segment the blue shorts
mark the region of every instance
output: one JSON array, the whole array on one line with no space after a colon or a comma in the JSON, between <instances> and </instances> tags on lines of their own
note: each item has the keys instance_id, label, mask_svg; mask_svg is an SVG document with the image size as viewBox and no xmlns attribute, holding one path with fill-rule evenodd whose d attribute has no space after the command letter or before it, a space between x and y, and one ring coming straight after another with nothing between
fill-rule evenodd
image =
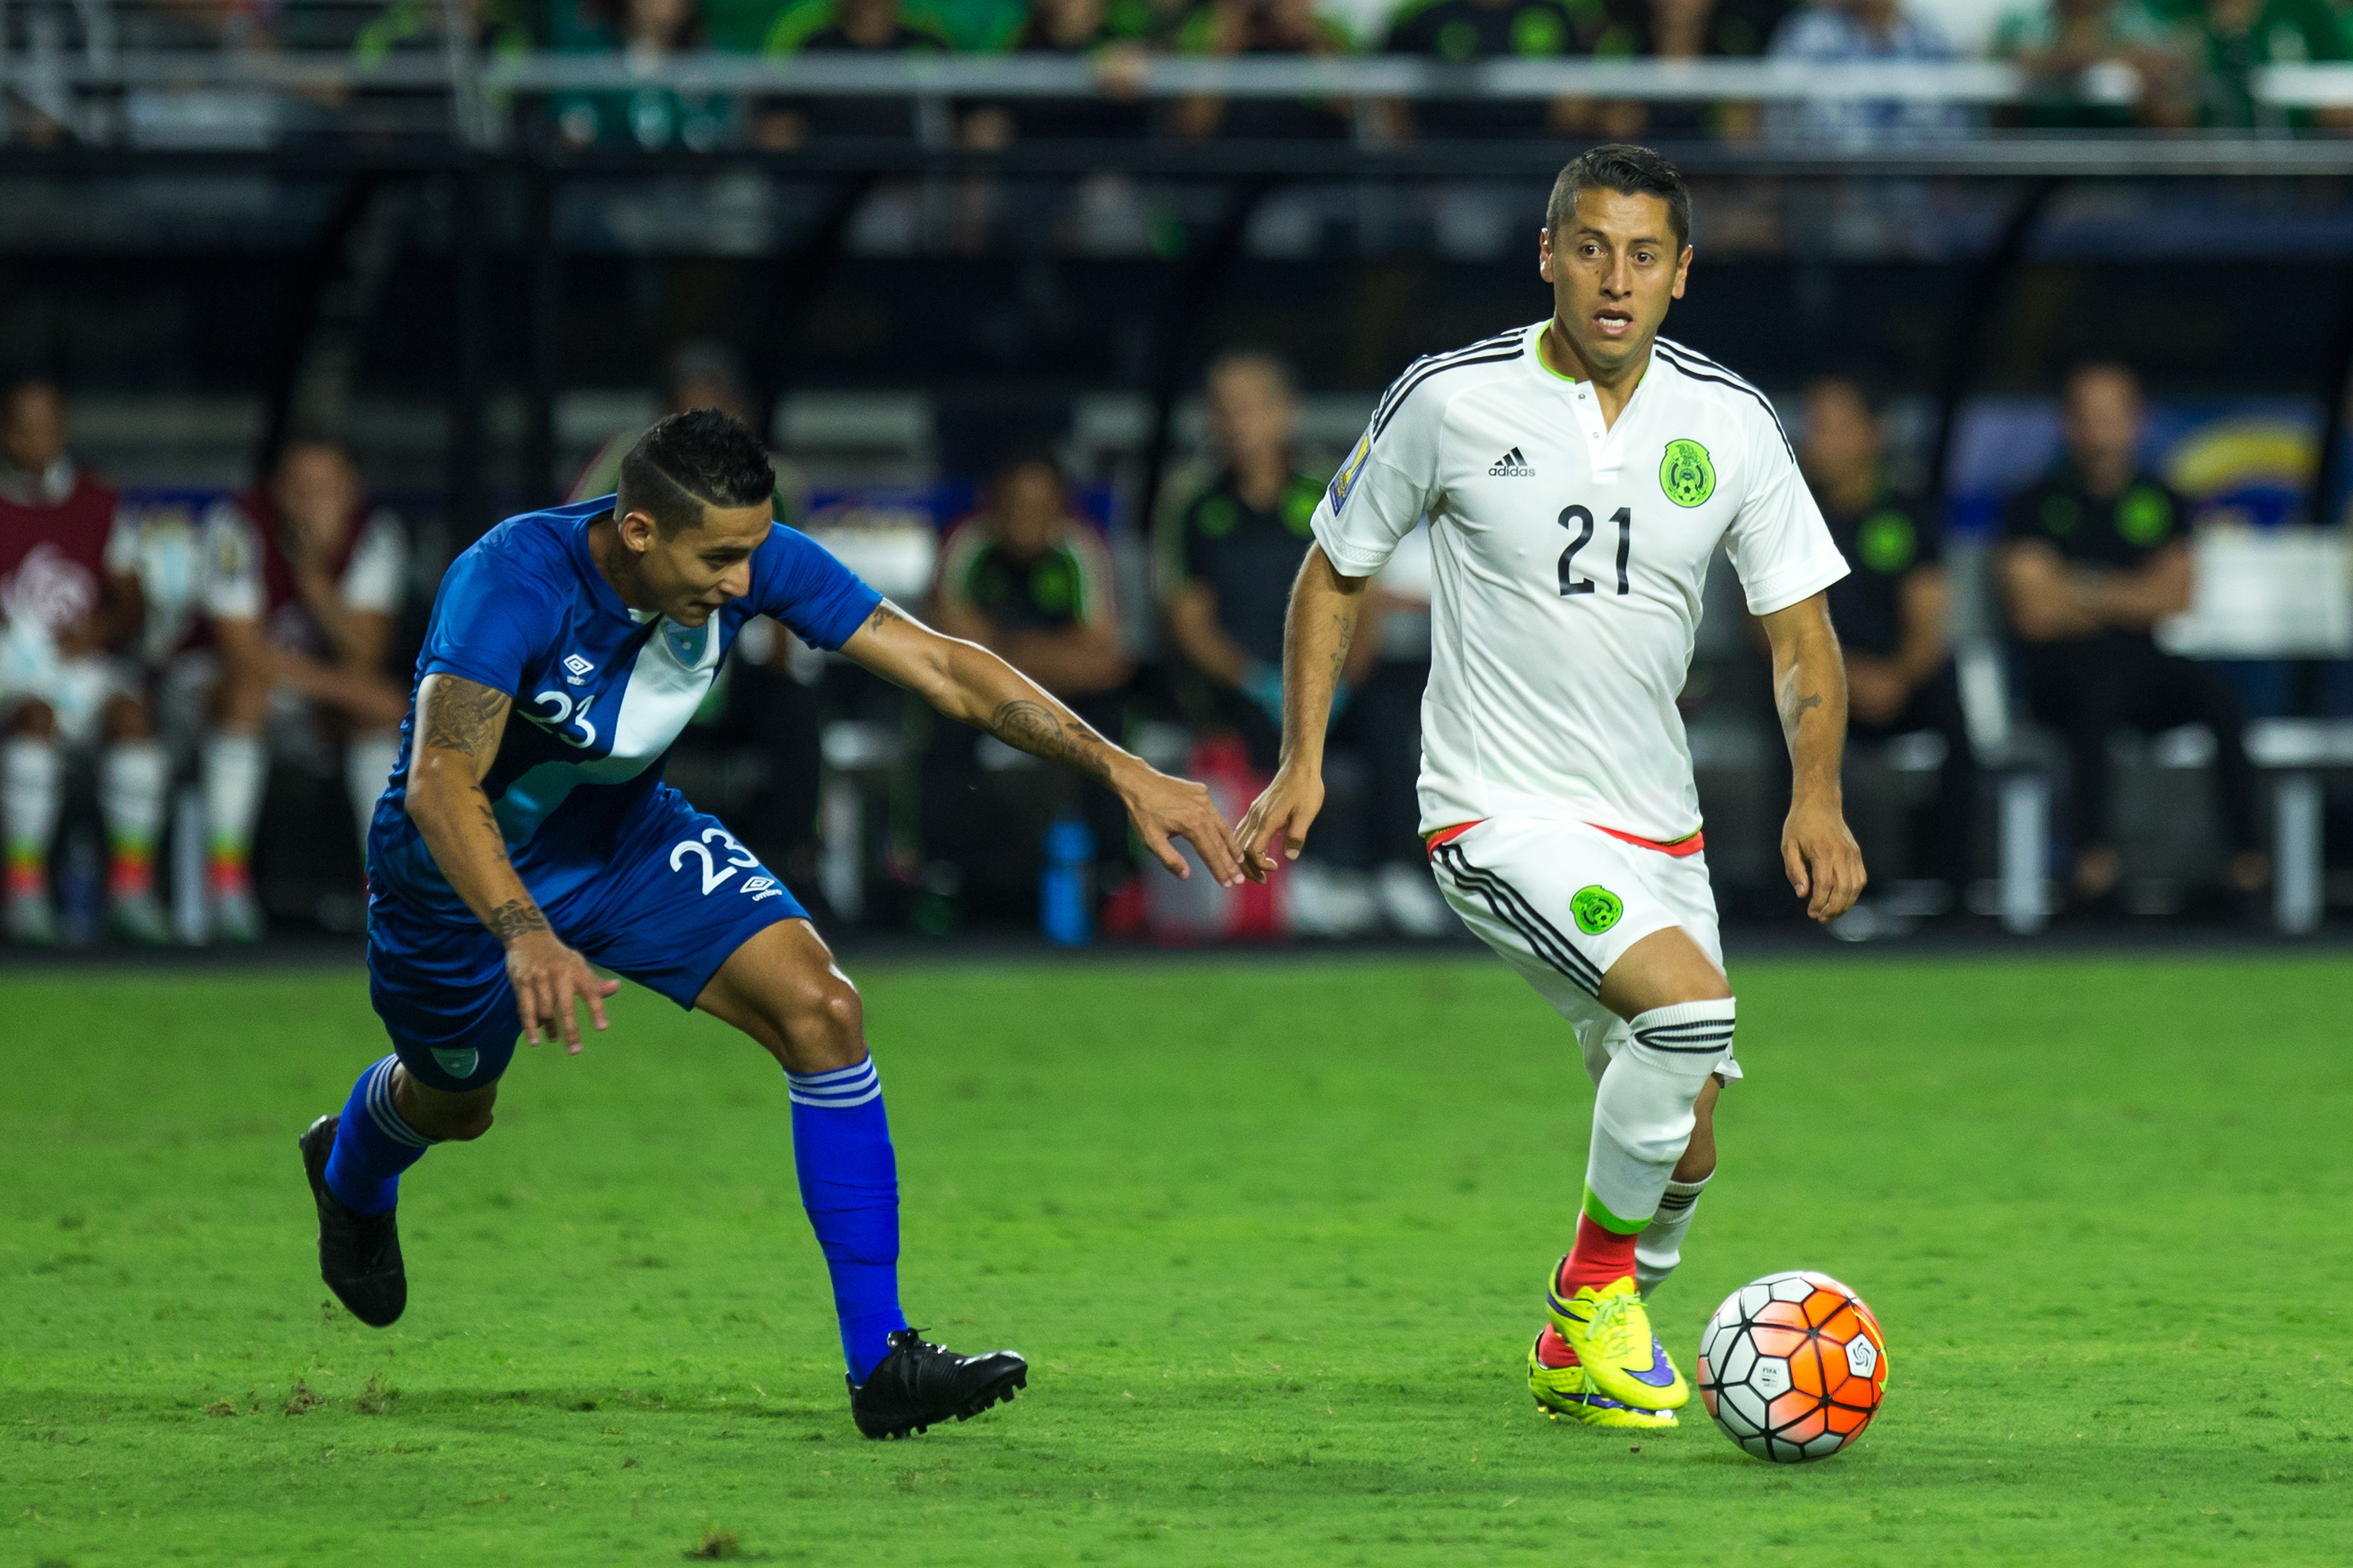
<instances>
[{"instance_id":1,"label":"blue shorts","mask_svg":"<svg viewBox=\"0 0 2353 1568\"><path fill-rule=\"evenodd\" d=\"M713 817L692 808L677 791L665 785L654 790L621 826L606 874L543 907L555 935L589 959L690 1007L714 973L744 942L774 922L807 916L788 890ZM421 913L386 888L370 897L368 956L371 998L406 1070L421 1082L450 1092L478 1088L498 1079L512 1059L521 1030L518 1005L505 969L503 945L476 921L457 923Z\"/></svg>"}]
</instances>

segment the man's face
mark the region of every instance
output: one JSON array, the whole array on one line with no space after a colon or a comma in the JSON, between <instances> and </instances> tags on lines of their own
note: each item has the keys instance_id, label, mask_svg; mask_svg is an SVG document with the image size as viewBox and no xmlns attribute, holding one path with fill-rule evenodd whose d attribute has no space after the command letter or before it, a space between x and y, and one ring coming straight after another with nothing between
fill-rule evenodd
<instances>
[{"instance_id":1,"label":"man's face","mask_svg":"<svg viewBox=\"0 0 2353 1568\"><path fill-rule=\"evenodd\" d=\"M66 423L62 399L55 385L37 382L20 384L8 393L0 418L0 456L20 472L35 475L42 473L65 452Z\"/></svg>"},{"instance_id":2,"label":"man's face","mask_svg":"<svg viewBox=\"0 0 2353 1568\"><path fill-rule=\"evenodd\" d=\"M1834 485L1876 471L1882 450L1882 428L1852 385L1842 381L1826 380L1816 384L1807 395L1803 415L1802 467L1818 484Z\"/></svg>"},{"instance_id":3,"label":"man's face","mask_svg":"<svg viewBox=\"0 0 2353 1568\"><path fill-rule=\"evenodd\" d=\"M1025 560L1039 556L1051 546L1064 513L1064 499L1061 483L1052 468L1034 462L1017 468L997 483L992 508L999 541L1013 556Z\"/></svg>"},{"instance_id":4,"label":"man's face","mask_svg":"<svg viewBox=\"0 0 2353 1568\"><path fill-rule=\"evenodd\" d=\"M1229 459L1238 463L1282 450L1289 446L1298 420L1296 403L1280 374L1272 366L1244 361L1225 366L1208 384L1208 412L1215 435Z\"/></svg>"},{"instance_id":5,"label":"man's face","mask_svg":"<svg viewBox=\"0 0 2353 1568\"><path fill-rule=\"evenodd\" d=\"M271 485L272 499L304 554L314 556L338 548L345 539L361 500L358 477L340 447L320 444L300 444L289 447L280 459Z\"/></svg>"},{"instance_id":6,"label":"man's face","mask_svg":"<svg viewBox=\"0 0 2353 1568\"><path fill-rule=\"evenodd\" d=\"M1620 369L1647 349L1675 300L1683 297L1692 252L1689 247L1676 247L1666 199L1649 194L1629 195L1604 189L1584 188L1557 232L1545 231L1540 239L1540 273L1554 288L1556 319L1588 368L1599 374Z\"/></svg>"},{"instance_id":7,"label":"man's face","mask_svg":"<svg viewBox=\"0 0 2353 1568\"><path fill-rule=\"evenodd\" d=\"M2143 414L2138 389L2129 375L2114 369L2091 369L2077 374L2069 384L2064 400L2063 429L2067 448L2081 465L2095 468L2135 461L2138 454Z\"/></svg>"},{"instance_id":8,"label":"man's face","mask_svg":"<svg viewBox=\"0 0 2353 1568\"><path fill-rule=\"evenodd\" d=\"M766 500L748 507L702 507L703 525L665 536L649 514L633 510L620 519L619 531L624 544L636 558L641 579L656 601L654 607L681 626L699 626L729 601L747 595L751 586L750 556L768 536L773 521L773 504Z\"/></svg>"}]
</instances>

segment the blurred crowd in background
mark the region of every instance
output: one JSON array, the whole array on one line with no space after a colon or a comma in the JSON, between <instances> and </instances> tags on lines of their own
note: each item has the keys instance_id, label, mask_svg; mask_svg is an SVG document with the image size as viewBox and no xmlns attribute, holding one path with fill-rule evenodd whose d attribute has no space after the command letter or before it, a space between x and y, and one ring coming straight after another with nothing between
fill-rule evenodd
<instances>
[{"instance_id":1,"label":"blurred crowd in background","mask_svg":"<svg viewBox=\"0 0 2353 1568\"><path fill-rule=\"evenodd\" d=\"M1306 0L468 0L473 45L492 58L544 51L623 56L642 87L555 95L543 106L543 131L565 145L706 151L728 145L785 150L832 136L917 137L988 150L1036 137L1346 137L1590 135L1603 139L1792 134L1843 138L1946 135L1981 124L2088 129L2330 125L2338 110L2266 111L2250 85L2262 66L2348 58L2347 9L2336 0L1408 0L1403 5ZM2016 63L2031 84L2027 100L1988 110L1926 101L1659 105L1567 98L1546 102L1225 101L1214 97L1144 100L1134 90L1142 63L1155 53L1209 58L1388 54L1458 63L1493 58L1785 59L1815 64L1996 59ZM945 127L923 125L934 110L904 98L795 100L672 89L659 81L664 60L704 51L740 56L937 53L1069 56L1093 62L1097 94L1087 100L955 101ZM424 0L353 5L335 0L129 0L108 35L123 48L346 51L363 68L398 51L442 48L445 6ZM65 133L32 101L17 104L16 135L34 142Z\"/></svg>"},{"instance_id":2,"label":"blurred crowd in background","mask_svg":"<svg viewBox=\"0 0 2353 1568\"><path fill-rule=\"evenodd\" d=\"M52 380L24 376L0 398L0 823L7 848L6 931L14 942L256 941L277 916L349 929L361 917L361 837L391 764L436 569L418 572L401 520L373 500L339 440L292 430L246 490L191 508L132 506L75 458L69 402ZM1859 934L1967 914L1996 860L1989 772L2018 765L1991 751L1954 657L1973 588L2020 719L2050 736L2059 790L2052 882L2072 910L2260 913L2273 872L2241 681L2160 647L2156 633L2198 595L2190 505L2152 462L2142 390L2125 365L2084 363L2059 387L2061 447L2048 470L2007 496L1990 540L1948 542L1939 505L1899 482L1884 389L1862 375L1823 375L1783 401L1802 466L1853 574L1830 592L1852 689L1851 807L1877 879ZM1046 925L1058 940L1456 934L1424 864L1414 791L1431 589L1426 540L1416 538L1375 585L1335 704L1329 808L1307 856L1271 889L1233 894L1140 864L1110 795L938 717L850 665L757 621L670 764L672 779L718 811L825 917L942 935L965 928ZM1283 613L1332 456L1301 437L1301 395L1282 359L1239 348L1212 360L1200 390L1207 442L1164 489L1142 595L1124 594L1101 500L1073 482L1055 441L1007 442L953 525L808 508L808 479L781 456L776 510L943 629L988 646L1153 762L1204 779L1236 817L1277 761ZM1786 795L1757 644L1741 633L1736 596L1710 592L1715 640L1687 696L1719 890L1734 913L1792 914L1787 898L1741 904L1742 814L1769 893L1772 827ZM2164 826L2167 865L2135 867L2117 761L2119 737L2192 736L2190 809ZM666 404L753 414L741 367L720 344L692 343L671 363ZM607 494L634 424L589 457L571 498ZM1756 743L1721 755L1727 730Z\"/></svg>"}]
</instances>

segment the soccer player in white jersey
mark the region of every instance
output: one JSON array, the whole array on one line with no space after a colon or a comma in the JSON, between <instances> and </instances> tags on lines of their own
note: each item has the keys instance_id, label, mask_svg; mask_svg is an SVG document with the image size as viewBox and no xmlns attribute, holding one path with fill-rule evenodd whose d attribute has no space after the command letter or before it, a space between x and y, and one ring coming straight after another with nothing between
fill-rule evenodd
<instances>
[{"instance_id":1,"label":"soccer player in white jersey","mask_svg":"<svg viewBox=\"0 0 2353 1568\"><path fill-rule=\"evenodd\" d=\"M1293 586L1286 638L1283 760L1240 829L1252 874L1266 874L1276 840L1295 858L1324 798L1320 769L1330 698L1368 583L1417 520L1428 516L1434 560L1432 668L1423 707L1422 826L1441 889L1461 917L1571 1023L1597 1090L1583 1204L1573 1248L1556 1271L1529 1371L1537 1403L1553 1415L1603 1426L1671 1426L1689 1388L1651 1333L1643 1298L1676 1264L1694 1204L1714 1170L1713 1104L1734 1063L1734 994L1725 974L1689 753L1674 700L1687 676L1709 557L1724 544L1768 637L1795 787L1780 845L1788 879L1817 921L1843 913L1863 886L1862 858L1841 815L1844 671L1822 591L1846 573L1769 403L1745 380L1657 333L1691 264L1689 193L1673 166L1650 149L1610 144L1570 162L1554 185L1538 251L1555 300L1551 319L1413 364L1390 389L1314 517L1316 541Z\"/></svg>"}]
</instances>

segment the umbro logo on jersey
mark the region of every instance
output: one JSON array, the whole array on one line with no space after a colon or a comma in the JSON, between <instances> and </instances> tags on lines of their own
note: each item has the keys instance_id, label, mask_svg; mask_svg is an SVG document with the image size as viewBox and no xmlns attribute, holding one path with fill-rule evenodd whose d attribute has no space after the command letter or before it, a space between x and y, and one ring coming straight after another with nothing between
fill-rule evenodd
<instances>
[{"instance_id":1,"label":"umbro logo on jersey","mask_svg":"<svg viewBox=\"0 0 2353 1568\"><path fill-rule=\"evenodd\" d=\"M1521 450L1516 446L1492 466L1489 471L1490 477L1513 478L1535 477L1535 469L1529 466Z\"/></svg>"},{"instance_id":2,"label":"umbro logo on jersey","mask_svg":"<svg viewBox=\"0 0 2353 1568\"><path fill-rule=\"evenodd\" d=\"M565 667L569 672L566 684L579 685L595 668L593 662L575 653L564 660Z\"/></svg>"}]
</instances>

